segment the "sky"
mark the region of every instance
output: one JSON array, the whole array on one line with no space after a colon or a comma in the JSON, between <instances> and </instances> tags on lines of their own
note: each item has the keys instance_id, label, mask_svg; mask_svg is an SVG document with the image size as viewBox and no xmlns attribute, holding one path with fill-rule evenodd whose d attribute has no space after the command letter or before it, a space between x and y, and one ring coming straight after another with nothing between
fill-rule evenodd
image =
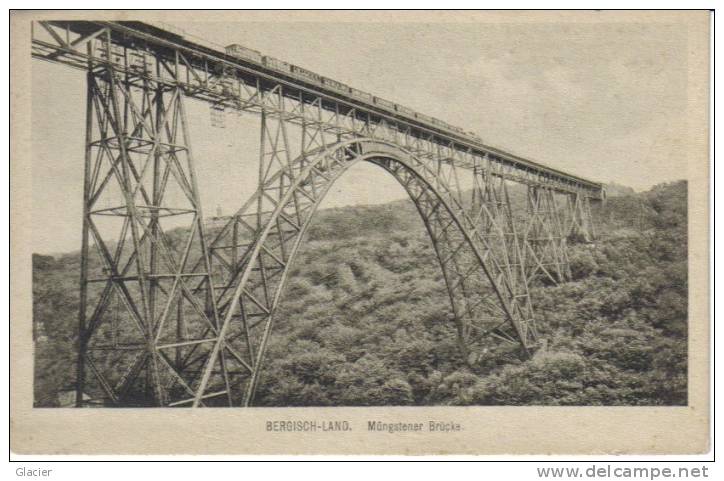
<instances>
[{"instance_id":1,"label":"sky","mask_svg":"<svg viewBox=\"0 0 724 481\"><path fill-rule=\"evenodd\" d=\"M485 143L595 181L616 182L642 191L656 184L683 178L686 171L687 37L680 25L661 23L511 23L497 24L453 23L251 22L237 23L172 22L185 31L221 45L238 43L345 83L478 133ZM80 246L85 98L85 78L83 72L35 60L32 66L32 166L35 253L55 253L77 250ZM189 100L190 131L204 208L207 215L220 208L225 215L235 211L251 193L255 179L259 122L252 115L228 116L225 129L212 128L207 105ZM389 202L406 196L389 175L371 165L357 165L337 182L322 207Z\"/></svg>"}]
</instances>

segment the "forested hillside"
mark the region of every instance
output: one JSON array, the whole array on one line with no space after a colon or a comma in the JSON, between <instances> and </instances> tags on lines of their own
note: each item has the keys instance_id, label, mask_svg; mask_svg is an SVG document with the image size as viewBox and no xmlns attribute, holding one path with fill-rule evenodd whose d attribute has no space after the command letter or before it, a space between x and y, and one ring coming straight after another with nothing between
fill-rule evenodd
<instances>
[{"instance_id":1,"label":"forested hillside","mask_svg":"<svg viewBox=\"0 0 724 481\"><path fill-rule=\"evenodd\" d=\"M574 281L557 286L535 285L532 291L540 331L547 345L530 360L471 370L459 355L448 298L434 252L412 204L406 201L384 205L321 210L307 235L308 239L297 261L269 346L266 366L254 404L267 406L348 405L681 405L687 403L687 189L685 181L658 186L640 195L619 186L597 217L597 228L604 236L594 246L579 244L569 250ZM34 255L35 405L42 406L58 405L58 393L73 385L79 256L75 253L56 257Z\"/></svg>"}]
</instances>

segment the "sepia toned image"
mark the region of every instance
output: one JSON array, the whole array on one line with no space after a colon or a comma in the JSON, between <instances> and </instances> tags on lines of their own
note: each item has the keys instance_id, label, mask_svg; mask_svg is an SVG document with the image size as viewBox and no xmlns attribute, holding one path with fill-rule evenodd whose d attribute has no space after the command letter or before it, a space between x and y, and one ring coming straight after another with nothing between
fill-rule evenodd
<instances>
[{"instance_id":1,"label":"sepia toned image","mask_svg":"<svg viewBox=\"0 0 724 481\"><path fill-rule=\"evenodd\" d=\"M28 241L12 257L31 293L13 318L15 355L15 431L26 451L136 453L284 453L701 452L708 444L708 166L708 12L380 12L172 12L162 15L138 12L35 12L13 18L28 81L25 123L13 123L28 140L22 169L16 168L15 234ZM257 436L254 445L192 447L170 439L147 450L116 440L101 443L89 433L72 449L51 432L76 418L94 430L106 419L127 437L140 436L149 420L214 419L201 429L212 438L235 428ZM606 422L622 431L580 442L562 432ZM519 434L495 446L498 430ZM354 440L341 448L330 435ZM302 446L291 436L316 437Z\"/></svg>"}]
</instances>

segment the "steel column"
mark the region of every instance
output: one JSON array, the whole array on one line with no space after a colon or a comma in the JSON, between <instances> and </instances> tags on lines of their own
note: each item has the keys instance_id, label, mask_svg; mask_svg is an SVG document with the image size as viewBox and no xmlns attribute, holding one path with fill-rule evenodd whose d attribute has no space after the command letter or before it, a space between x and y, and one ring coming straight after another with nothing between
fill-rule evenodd
<instances>
[{"instance_id":1,"label":"steel column","mask_svg":"<svg viewBox=\"0 0 724 481\"><path fill-rule=\"evenodd\" d=\"M570 269L566 245L567 240L560 217L560 211L554 190L543 185L529 185L527 198L528 218L523 238L524 252L524 261L527 277L529 282L539 275L543 275L549 280L554 283L564 282L570 278Z\"/></svg>"},{"instance_id":2,"label":"steel column","mask_svg":"<svg viewBox=\"0 0 724 481\"><path fill-rule=\"evenodd\" d=\"M203 325L217 326L215 299L210 281L208 255L204 239L204 225L183 107L183 92L151 81L136 82L106 66L96 65L88 73L88 85L83 234L81 265L80 328L77 386L77 401L80 406L84 395L91 396L91 402L109 402L116 405L165 405L181 391L190 392L194 379L193 367L181 362L182 354L190 343L209 343L209 339L184 339L185 334L198 335ZM192 283L201 287L201 295L191 294ZM208 290L211 304L203 304ZM169 356L166 350L174 350L175 356ZM189 268L199 263L201 268ZM168 230L181 227L173 233Z\"/></svg>"}]
</instances>

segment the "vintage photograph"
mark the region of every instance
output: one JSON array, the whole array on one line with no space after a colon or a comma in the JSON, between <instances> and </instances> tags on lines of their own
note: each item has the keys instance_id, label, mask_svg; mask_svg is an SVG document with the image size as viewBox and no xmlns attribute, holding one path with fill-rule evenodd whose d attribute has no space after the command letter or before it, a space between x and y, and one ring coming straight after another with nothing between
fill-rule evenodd
<instances>
[{"instance_id":1,"label":"vintage photograph","mask_svg":"<svg viewBox=\"0 0 724 481\"><path fill-rule=\"evenodd\" d=\"M346 25L315 23L282 30L279 25L141 21L57 21L50 19L32 22L33 317L34 407L117 407L531 405L685 406L687 402L687 182L681 136L685 129L687 36L676 25L652 23L609 25L402 25L382 30L375 24L356 26L351 36Z\"/></svg>"},{"instance_id":2,"label":"vintage photograph","mask_svg":"<svg viewBox=\"0 0 724 481\"><path fill-rule=\"evenodd\" d=\"M11 379L13 449L24 453L233 454L444 454L657 453L702 452L709 447L709 149L709 13L704 11L178 11L33 11L11 15L12 130Z\"/></svg>"}]
</instances>

